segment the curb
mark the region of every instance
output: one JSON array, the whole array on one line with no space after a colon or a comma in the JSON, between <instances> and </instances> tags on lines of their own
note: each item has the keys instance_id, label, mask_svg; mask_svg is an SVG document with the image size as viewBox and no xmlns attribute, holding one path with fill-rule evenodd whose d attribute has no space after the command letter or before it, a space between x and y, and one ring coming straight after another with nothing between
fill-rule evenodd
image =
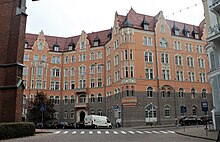
<instances>
[{"instance_id":1,"label":"curb","mask_svg":"<svg viewBox=\"0 0 220 142\"><path fill-rule=\"evenodd\" d=\"M203 139L215 141L217 140L215 139L205 137L203 137L192 135L182 133L175 131L175 133L181 135L191 137Z\"/></svg>"}]
</instances>

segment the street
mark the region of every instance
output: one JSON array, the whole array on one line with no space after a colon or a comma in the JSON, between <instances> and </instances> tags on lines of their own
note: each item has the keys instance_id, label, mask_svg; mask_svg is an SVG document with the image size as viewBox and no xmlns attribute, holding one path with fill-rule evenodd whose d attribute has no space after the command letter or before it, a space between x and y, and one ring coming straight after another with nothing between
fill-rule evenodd
<instances>
[{"instance_id":1,"label":"street","mask_svg":"<svg viewBox=\"0 0 220 142\"><path fill-rule=\"evenodd\" d=\"M37 141L44 142L94 142L127 142L178 142L209 142L209 140L205 140L201 139L188 137L179 135L175 133L171 128L171 130L163 128L157 129L140 129L124 128L120 128L118 129L67 129L65 130L61 129L53 130L53 133L42 134L38 134L34 136L22 138L12 139L8 140L4 140L1 142L35 142Z\"/></svg>"}]
</instances>

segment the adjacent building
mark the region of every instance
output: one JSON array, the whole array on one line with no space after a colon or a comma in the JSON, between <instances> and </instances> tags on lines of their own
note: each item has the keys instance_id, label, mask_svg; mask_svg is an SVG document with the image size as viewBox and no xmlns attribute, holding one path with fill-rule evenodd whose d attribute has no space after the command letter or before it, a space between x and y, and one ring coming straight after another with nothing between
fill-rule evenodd
<instances>
[{"instance_id":1,"label":"adjacent building","mask_svg":"<svg viewBox=\"0 0 220 142\"><path fill-rule=\"evenodd\" d=\"M85 115L89 114L106 115L114 124L118 122L125 126L131 126L151 124L175 124L175 119L184 116L195 116L199 117L206 114L202 111L201 102L208 102L208 116L213 108L211 90L207 75L209 68L208 60L204 48L207 43L204 39L204 20L199 26L168 20L164 18L163 12L159 12L156 16L151 16L137 13L131 8L127 15L121 15L116 12L113 27L109 29L101 31L89 33L82 31L81 35L69 37L58 37L45 35L42 31L38 34L26 34L24 60L23 81L26 87L24 94L24 106L23 113L27 114L28 102L33 100L36 91L42 91L46 93L48 98L53 102L57 111L54 115L57 119L55 121L77 122L83 120Z\"/></svg>"},{"instance_id":2,"label":"adjacent building","mask_svg":"<svg viewBox=\"0 0 220 142\"><path fill-rule=\"evenodd\" d=\"M219 16L220 10L220 0L203 0L203 2L205 14L206 20L205 18L206 23L206 27L208 34L207 39L208 43L205 47L208 56L209 62L209 70L208 74L209 80L211 84L212 88L213 102L214 108L213 110L214 126L216 130L220 130L220 29L220 25L219 21L220 15Z\"/></svg>"}]
</instances>

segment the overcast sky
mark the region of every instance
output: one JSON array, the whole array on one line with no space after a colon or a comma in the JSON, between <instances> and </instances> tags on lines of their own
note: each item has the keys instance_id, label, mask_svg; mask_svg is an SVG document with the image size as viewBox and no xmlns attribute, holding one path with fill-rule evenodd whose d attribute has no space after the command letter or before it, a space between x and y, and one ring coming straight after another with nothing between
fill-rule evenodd
<instances>
[{"instance_id":1,"label":"overcast sky","mask_svg":"<svg viewBox=\"0 0 220 142\"><path fill-rule=\"evenodd\" d=\"M27 15L28 13L26 33L38 34L42 29L46 35L66 37L80 35L82 30L83 30L87 33L99 31L108 29L112 27L114 22L114 16L116 11L121 15L125 15L129 11L131 7L138 13L147 15L154 16L160 12L158 11L163 11L164 15L168 19L173 20L190 24L197 25L204 19L204 12L202 2L202 0L42 0L35 2L30 1L32 0L27 0Z\"/></svg>"}]
</instances>

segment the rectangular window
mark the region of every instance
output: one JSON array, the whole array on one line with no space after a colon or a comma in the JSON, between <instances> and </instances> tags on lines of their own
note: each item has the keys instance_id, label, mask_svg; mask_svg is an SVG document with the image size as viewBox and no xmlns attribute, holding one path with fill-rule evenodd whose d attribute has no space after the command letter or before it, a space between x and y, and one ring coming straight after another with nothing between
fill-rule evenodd
<instances>
[{"instance_id":1,"label":"rectangular window","mask_svg":"<svg viewBox=\"0 0 220 142\"><path fill-rule=\"evenodd\" d=\"M98 78L98 87L102 87L102 78Z\"/></svg>"},{"instance_id":2,"label":"rectangular window","mask_svg":"<svg viewBox=\"0 0 220 142\"><path fill-rule=\"evenodd\" d=\"M92 78L90 80L90 87L93 88L95 87L95 80L96 79Z\"/></svg>"},{"instance_id":3,"label":"rectangular window","mask_svg":"<svg viewBox=\"0 0 220 142\"><path fill-rule=\"evenodd\" d=\"M71 89L75 89L75 81L73 79L71 82Z\"/></svg>"},{"instance_id":4,"label":"rectangular window","mask_svg":"<svg viewBox=\"0 0 220 142\"><path fill-rule=\"evenodd\" d=\"M202 82L206 82L206 77L205 73L200 73L200 81Z\"/></svg>"},{"instance_id":5,"label":"rectangular window","mask_svg":"<svg viewBox=\"0 0 220 142\"><path fill-rule=\"evenodd\" d=\"M184 71L176 71L176 79L179 81L184 81L183 72Z\"/></svg>"},{"instance_id":6,"label":"rectangular window","mask_svg":"<svg viewBox=\"0 0 220 142\"><path fill-rule=\"evenodd\" d=\"M195 73L193 72L188 72L188 78L190 82L195 82Z\"/></svg>"},{"instance_id":7,"label":"rectangular window","mask_svg":"<svg viewBox=\"0 0 220 142\"><path fill-rule=\"evenodd\" d=\"M169 64L169 57L167 53L162 53L161 55L161 59L163 64Z\"/></svg>"},{"instance_id":8,"label":"rectangular window","mask_svg":"<svg viewBox=\"0 0 220 142\"><path fill-rule=\"evenodd\" d=\"M36 80L36 89L42 89L42 81L40 80Z\"/></svg>"},{"instance_id":9,"label":"rectangular window","mask_svg":"<svg viewBox=\"0 0 220 142\"><path fill-rule=\"evenodd\" d=\"M135 77L134 76L134 67L130 67L130 70L131 78Z\"/></svg>"},{"instance_id":10,"label":"rectangular window","mask_svg":"<svg viewBox=\"0 0 220 142\"><path fill-rule=\"evenodd\" d=\"M170 80L170 70L163 69L162 71L162 75L164 80Z\"/></svg>"},{"instance_id":11,"label":"rectangular window","mask_svg":"<svg viewBox=\"0 0 220 142\"><path fill-rule=\"evenodd\" d=\"M127 60L128 60L128 50L124 50L124 59Z\"/></svg>"},{"instance_id":12,"label":"rectangular window","mask_svg":"<svg viewBox=\"0 0 220 142\"><path fill-rule=\"evenodd\" d=\"M68 90L68 81L65 81L64 84L64 90Z\"/></svg>"},{"instance_id":13,"label":"rectangular window","mask_svg":"<svg viewBox=\"0 0 220 142\"><path fill-rule=\"evenodd\" d=\"M128 72L128 67L125 67L125 76L127 79L129 75Z\"/></svg>"},{"instance_id":14,"label":"rectangular window","mask_svg":"<svg viewBox=\"0 0 220 142\"><path fill-rule=\"evenodd\" d=\"M130 50L130 60L133 60L133 50Z\"/></svg>"},{"instance_id":15,"label":"rectangular window","mask_svg":"<svg viewBox=\"0 0 220 142\"><path fill-rule=\"evenodd\" d=\"M153 69L149 68L147 68L146 71L146 78L149 79L154 79L153 74Z\"/></svg>"}]
</instances>

